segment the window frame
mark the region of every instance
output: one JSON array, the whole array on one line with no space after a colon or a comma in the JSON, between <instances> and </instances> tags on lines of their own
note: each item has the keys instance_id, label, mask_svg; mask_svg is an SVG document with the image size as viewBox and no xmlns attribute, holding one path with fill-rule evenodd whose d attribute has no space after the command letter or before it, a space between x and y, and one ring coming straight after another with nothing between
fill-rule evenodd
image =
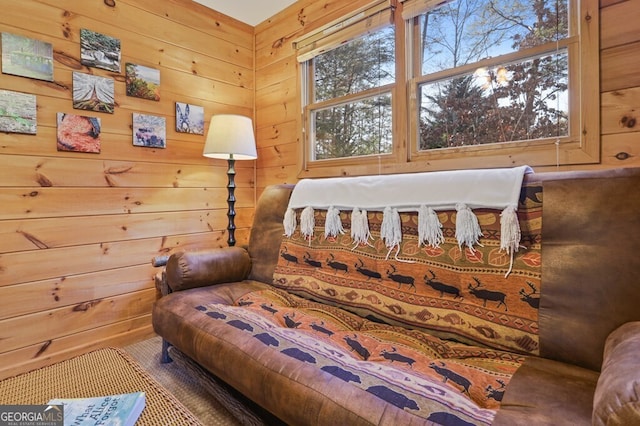
<instances>
[{"instance_id":1,"label":"window frame","mask_svg":"<svg viewBox=\"0 0 640 426\"><path fill-rule=\"evenodd\" d=\"M569 0L569 23L579 30L577 35L570 35L571 42L579 44L579 48L570 54L569 85L577 85L578 97L574 92L576 87L569 87L570 135L556 144L557 138L526 141L508 142L422 151L418 151L418 86L423 81L413 68L419 63L420 51L415 45L414 31L420 31L412 18L421 12L441 4L443 0L388 0L395 28L396 60L396 83L391 89L392 103L392 153L336 159L311 160L311 116L308 105L313 93L313 75L308 62L300 60L300 52L308 56L310 48L304 46L304 41L310 39L316 52L322 49L318 34L361 16L373 7L381 7L381 0L375 0L340 19L329 23L296 39L293 44L298 57L298 83L301 113L299 162L300 168L297 178L310 178L415 172L475 168L508 167L519 165L542 166L565 166L600 163L601 137L600 133L599 16L599 0ZM330 41L335 44L339 37L333 36ZM477 68L478 63L469 68Z\"/></svg>"},{"instance_id":2,"label":"window frame","mask_svg":"<svg viewBox=\"0 0 640 426\"><path fill-rule=\"evenodd\" d=\"M367 7L361 8L341 20L335 21L293 42L295 48L305 44L304 38L315 39L316 35L327 28L342 27L344 22L356 21L356 17L363 21L368 21L368 25L363 25L361 31L356 33L345 24L344 28L349 34L349 41L389 26L393 26L395 31L395 82L338 98L314 102L315 97L314 90L313 54L298 54L302 120L302 141L300 178L371 174L372 167L379 171L393 166L399 161L403 161L398 146L398 142L406 132L406 127L402 124L397 112L404 107L406 97L403 96L405 79L404 52L397 42L404 39L404 22L401 17L388 2L378 0ZM345 101L352 102L389 93L391 97L392 122L391 127L392 149L390 153L386 153L329 159L313 159L314 135L313 111L344 104ZM314 42L314 47L318 54L322 54L321 42ZM375 21L374 14L386 13L384 20ZM338 38L332 33L328 38L331 44ZM362 18L369 12L369 18ZM338 47L340 43L328 47Z\"/></svg>"},{"instance_id":3,"label":"window frame","mask_svg":"<svg viewBox=\"0 0 640 426\"><path fill-rule=\"evenodd\" d=\"M525 164L533 166L560 166L595 163L600 162L600 99L598 66L599 45L598 20L598 0L569 0L569 25L576 30L565 39L553 44L554 48L550 49L550 43L522 52L515 52L489 59L428 75L421 75L421 55L418 36L420 29L418 16L406 19L408 55L410 74L407 81L409 94L409 162L426 162L432 167L439 170L465 168L506 167ZM419 150L419 87L423 84L467 74L481 67L489 67L526 60L537 54L547 53L552 54L562 47L567 47L569 66L569 136L558 137L426 150Z\"/></svg>"}]
</instances>

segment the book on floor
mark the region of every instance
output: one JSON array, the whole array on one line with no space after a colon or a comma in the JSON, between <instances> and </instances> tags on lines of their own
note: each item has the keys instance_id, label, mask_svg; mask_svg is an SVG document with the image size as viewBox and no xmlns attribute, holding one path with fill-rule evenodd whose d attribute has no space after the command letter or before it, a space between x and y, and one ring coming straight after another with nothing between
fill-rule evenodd
<instances>
[{"instance_id":1,"label":"book on floor","mask_svg":"<svg viewBox=\"0 0 640 426\"><path fill-rule=\"evenodd\" d=\"M133 392L135 393L116 394L97 397L79 398L57 398L49 401L47 405L63 405L64 417L64 425L90 426L107 425L114 425L133 426L141 414L146 404L145 392Z\"/></svg>"}]
</instances>

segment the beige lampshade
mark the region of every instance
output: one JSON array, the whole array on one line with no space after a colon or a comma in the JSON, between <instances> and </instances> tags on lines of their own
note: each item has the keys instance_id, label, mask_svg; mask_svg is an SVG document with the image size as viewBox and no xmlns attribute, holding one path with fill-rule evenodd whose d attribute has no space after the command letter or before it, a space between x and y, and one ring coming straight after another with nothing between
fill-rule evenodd
<instances>
[{"instance_id":1,"label":"beige lampshade","mask_svg":"<svg viewBox=\"0 0 640 426\"><path fill-rule=\"evenodd\" d=\"M252 121L249 117L239 115L222 114L212 116L203 152L203 156L211 158L225 159L229 159L232 153L234 160L251 160L257 158L257 154Z\"/></svg>"}]
</instances>

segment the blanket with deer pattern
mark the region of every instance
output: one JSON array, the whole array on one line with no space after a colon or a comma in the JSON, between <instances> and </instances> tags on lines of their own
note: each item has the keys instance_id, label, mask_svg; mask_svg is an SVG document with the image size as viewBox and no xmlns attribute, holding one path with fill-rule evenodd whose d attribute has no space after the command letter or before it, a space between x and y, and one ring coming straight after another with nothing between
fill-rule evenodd
<instances>
[{"instance_id":1,"label":"blanket with deer pattern","mask_svg":"<svg viewBox=\"0 0 640 426\"><path fill-rule=\"evenodd\" d=\"M478 425L490 425L511 377L524 360L523 355L443 340L424 332L373 322L339 308L301 298L279 289L271 289L247 294L236 300L234 305L208 304L194 307L213 321L221 321L240 330L273 350L307 365L312 365L328 375L337 377L344 382L343 386L356 386L388 403L435 424Z\"/></svg>"},{"instance_id":2,"label":"blanket with deer pattern","mask_svg":"<svg viewBox=\"0 0 640 426\"><path fill-rule=\"evenodd\" d=\"M284 354L315 366L394 405L436 423L490 424L500 403L504 389L526 355L539 354L538 315L541 287L540 257L542 218L542 187L534 183L524 183L519 201L518 218L522 235L520 248L513 259L500 250L500 210L474 209L482 230L480 244L470 248L458 245L455 235L456 211L438 211L438 217L443 226L444 242L438 247L417 244L417 220L415 212L401 213L402 242L396 255L388 256L388 248L379 240L382 212L369 212L368 219L372 236L371 243L354 246L349 235L350 213L339 214L346 233L333 237L323 238L325 210L314 211L316 231L310 240L297 232L282 241L274 278L274 289L243 296L233 307L215 304L196 307L212 320L225 321Z\"/></svg>"}]
</instances>

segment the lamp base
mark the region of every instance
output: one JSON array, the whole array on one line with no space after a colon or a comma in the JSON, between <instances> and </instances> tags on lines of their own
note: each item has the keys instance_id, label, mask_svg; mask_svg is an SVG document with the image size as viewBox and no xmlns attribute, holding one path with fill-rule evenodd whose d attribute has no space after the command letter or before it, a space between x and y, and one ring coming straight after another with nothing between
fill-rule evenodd
<instances>
[{"instance_id":1,"label":"lamp base","mask_svg":"<svg viewBox=\"0 0 640 426\"><path fill-rule=\"evenodd\" d=\"M228 178L228 183L227 187L228 191L228 196L227 200L228 206L228 210L227 214L228 220L228 224L227 228L228 232L228 246L235 246L236 241L235 238L235 214L236 216L235 207L235 200L236 202L235 193L235 159L233 158L233 154L229 154L227 174Z\"/></svg>"}]
</instances>

